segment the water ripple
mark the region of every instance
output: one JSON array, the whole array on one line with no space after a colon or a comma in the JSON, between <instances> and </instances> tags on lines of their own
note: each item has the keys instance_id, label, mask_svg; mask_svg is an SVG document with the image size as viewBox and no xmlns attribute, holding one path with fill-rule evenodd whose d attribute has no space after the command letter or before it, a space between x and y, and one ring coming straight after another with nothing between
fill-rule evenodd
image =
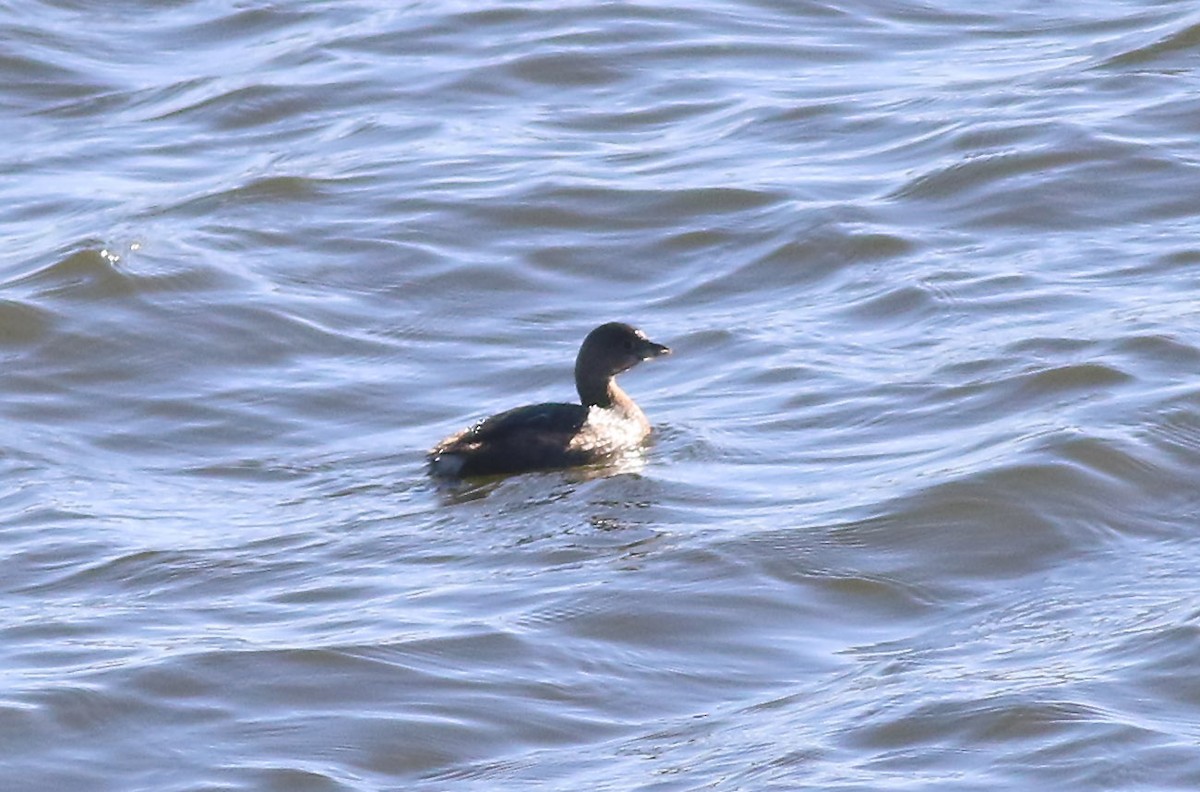
<instances>
[{"instance_id":1,"label":"water ripple","mask_svg":"<svg viewBox=\"0 0 1200 792\"><path fill-rule=\"evenodd\" d=\"M8 786L35 789L747 788L1196 788L1195 473L1199 460L1195 101L1187 89L1197 17L1181 4L996 7L729 0L707 4L358 3L231 7L193 2L82 4L33 0L0 21L0 116L7 131L0 208L6 255L0 269L0 547L6 560L0 623L0 766ZM460 424L521 403L574 398L572 367L580 338L607 319L628 319L675 348L672 358L622 377L657 429L637 463L575 473L551 472L447 490L424 478L422 450Z\"/></svg>"}]
</instances>

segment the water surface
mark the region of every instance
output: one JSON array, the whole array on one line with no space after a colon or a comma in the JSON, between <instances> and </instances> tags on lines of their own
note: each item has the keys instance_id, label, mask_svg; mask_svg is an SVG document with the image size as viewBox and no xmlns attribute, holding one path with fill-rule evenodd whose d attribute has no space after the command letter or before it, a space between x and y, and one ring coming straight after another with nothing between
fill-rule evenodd
<instances>
[{"instance_id":1,"label":"water surface","mask_svg":"<svg viewBox=\"0 0 1200 792\"><path fill-rule=\"evenodd\" d=\"M15 790L719 789L1194 789L1200 786L1200 590L1195 581L1200 511L1200 222L1200 18L1190 3L1096 0L1068 6L829 2L276 4L17 2L0 5L0 114L6 134L0 178L0 474L0 773ZM570 399L573 354L588 329L610 319L633 321L675 352L623 378L657 428L642 463L603 475L546 473L448 491L424 476L423 451L446 433L519 402Z\"/></svg>"}]
</instances>

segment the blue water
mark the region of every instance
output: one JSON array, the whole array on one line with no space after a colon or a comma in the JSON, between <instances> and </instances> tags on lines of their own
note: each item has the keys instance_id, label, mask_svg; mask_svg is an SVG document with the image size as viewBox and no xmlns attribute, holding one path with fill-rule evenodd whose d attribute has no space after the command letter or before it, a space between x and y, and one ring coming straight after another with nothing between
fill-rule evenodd
<instances>
[{"instance_id":1,"label":"blue water","mask_svg":"<svg viewBox=\"0 0 1200 792\"><path fill-rule=\"evenodd\" d=\"M808 789L1194 789L1200 786L1200 588L1195 581L1200 513L1200 220L1200 18L1190 3L961 4L787 2L284 4L22 2L0 4L0 240L0 558L0 779L16 790ZM632 321L675 352L622 378L656 428L643 459L617 470L536 474L454 489L425 476L424 451L446 434L516 404L572 398L571 363L584 334L604 320Z\"/></svg>"}]
</instances>

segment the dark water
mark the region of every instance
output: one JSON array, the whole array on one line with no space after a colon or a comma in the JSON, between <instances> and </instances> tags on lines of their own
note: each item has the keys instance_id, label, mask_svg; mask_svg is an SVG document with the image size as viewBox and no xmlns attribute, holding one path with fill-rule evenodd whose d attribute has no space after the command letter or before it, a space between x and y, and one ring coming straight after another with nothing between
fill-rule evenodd
<instances>
[{"instance_id":1,"label":"dark water","mask_svg":"<svg viewBox=\"0 0 1200 792\"><path fill-rule=\"evenodd\" d=\"M1189 2L967 3L708 2L704 3L95 3L0 2L0 417L0 776L9 790L338 790L1197 789L1200 785L1200 301L1200 15ZM466 422L521 402L569 398L571 360L584 333L606 319L632 320L676 352L624 378L658 429L643 464L605 476L536 474L465 492L439 490L423 476L423 449Z\"/></svg>"}]
</instances>

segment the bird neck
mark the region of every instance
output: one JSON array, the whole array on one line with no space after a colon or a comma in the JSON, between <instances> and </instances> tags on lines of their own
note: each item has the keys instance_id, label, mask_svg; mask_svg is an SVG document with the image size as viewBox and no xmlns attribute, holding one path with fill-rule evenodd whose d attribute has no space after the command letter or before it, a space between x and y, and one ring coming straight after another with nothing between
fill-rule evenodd
<instances>
[{"instance_id":1,"label":"bird neck","mask_svg":"<svg viewBox=\"0 0 1200 792\"><path fill-rule=\"evenodd\" d=\"M610 407L613 402L613 391L621 392L612 377L590 374L576 366L576 384L581 403L585 406L591 406Z\"/></svg>"},{"instance_id":2,"label":"bird neck","mask_svg":"<svg viewBox=\"0 0 1200 792\"><path fill-rule=\"evenodd\" d=\"M634 414L639 410L633 401L617 384L614 377L590 376L581 372L577 372L576 383L581 402L585 407L596 406L609 409L614 409L627 414Z\"/></svg>"},{"instance_id":3,"label":"bird neck","mask_svg":"<svg viewBox=\"0 0 1200 792\"><path fill-rule=\"evenodd\" d=\"M590 378L582 377L577 379L577 387L583 407L596 407L611 410L619 415L625 420L635 422L642 427L643 436L649 429L649 422L639 407L617 384L613 377Z\"/></svg>"}]
</instances>

